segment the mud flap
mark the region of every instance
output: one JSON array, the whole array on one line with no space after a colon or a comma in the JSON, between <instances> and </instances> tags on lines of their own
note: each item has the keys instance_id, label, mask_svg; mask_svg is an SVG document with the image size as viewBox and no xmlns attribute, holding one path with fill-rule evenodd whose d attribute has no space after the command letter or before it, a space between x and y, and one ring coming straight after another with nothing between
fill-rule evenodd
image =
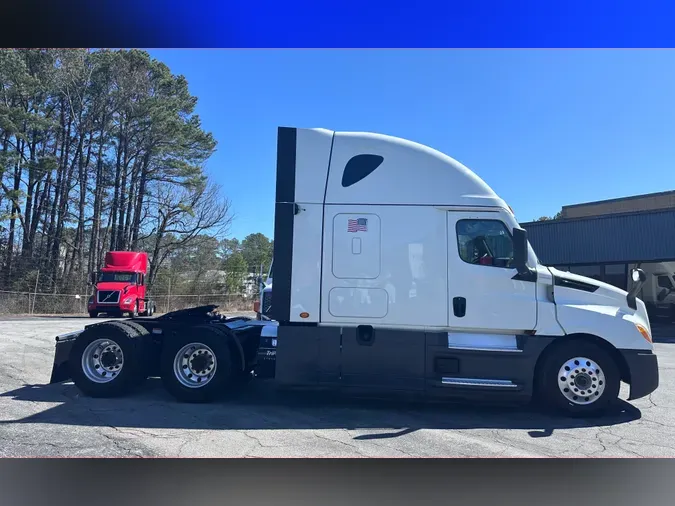
<instances>
[{"instance_id":1,"label":"mud flap","mask_svg":"<svg viewBox=\"0 0 675 506\"><path fill-rule=\"evenodd\" d=\"M49 384L51 384L63 382L71 379L69 365L69 355L72 347L76 339L80 332L56 337L56 342L55 353L51 376Z\"/></svg>"}]
</instances>

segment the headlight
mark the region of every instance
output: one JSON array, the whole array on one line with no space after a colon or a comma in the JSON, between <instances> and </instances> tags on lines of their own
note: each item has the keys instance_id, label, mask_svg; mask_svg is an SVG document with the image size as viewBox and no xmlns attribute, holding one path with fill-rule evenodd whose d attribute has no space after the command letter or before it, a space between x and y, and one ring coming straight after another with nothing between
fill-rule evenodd
<instances>
[{"instance_id":1,"label":"headlight","mask_svg":"<svg viewBox=\"0 0 675 506\"><path fill-rule=\"evenodd\" d=\"M637 329L640 333L648 342L652 343L652 337L649 331L645 327L641 325L636 323L635 325Z\"/></svg>"},{"instance_id":2,"label":"headlight","mask_svg":"<svg viewBox=\"0 0 675 506\"><path fill-rule=\"evenodd\" d=\"M132 298L128 298L124 300L124 304L129 304L131 303L133 299Z\"/></svg>"}]
</instances>

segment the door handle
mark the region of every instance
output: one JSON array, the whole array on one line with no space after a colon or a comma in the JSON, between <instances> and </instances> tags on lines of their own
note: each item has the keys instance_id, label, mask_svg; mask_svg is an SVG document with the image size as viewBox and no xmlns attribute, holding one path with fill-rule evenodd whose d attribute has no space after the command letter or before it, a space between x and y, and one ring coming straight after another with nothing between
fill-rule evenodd
<instances>
[{"instance_id":1,"label":"door handle","mask_svg":"<svg viewBox=\"0 0 675 506\"><path fill-rule=\"evenodd\" d=\"M359 325L357 328L357 334L356 338L359 345L370 346L374 343L375 335L373 327L369 325Z\"/></svg>"},{"instance_id":2,"label":"door handle","mask_svg":"<svg viewBox=\"0 0 675 506\"><path fill-rule=\"evenodd\" d=\"M460 318L465 316L466 312L466 299L463 297L453 297L453 310L455 316Z\"/></svg>"}]
</instances>

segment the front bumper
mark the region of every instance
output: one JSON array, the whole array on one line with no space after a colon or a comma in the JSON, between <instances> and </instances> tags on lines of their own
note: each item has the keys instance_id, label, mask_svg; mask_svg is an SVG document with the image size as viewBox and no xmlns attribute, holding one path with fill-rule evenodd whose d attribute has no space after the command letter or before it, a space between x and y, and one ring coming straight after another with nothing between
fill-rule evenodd
<instances>
[{"instance_id":1,"label":"front bumper","mask_svg":"<svg viewBox=\"0 0 675 506\"><path fill-rule=\"evenodd\" d=\"M628 367L630 389L629 400L635 400L646 396L658 389L659 381L658 362L657 357L654 353L641 350L621 350L621 353Z\"/></svg>"},{"instance_id":2,"label":"front bumper","mask_svg":"<svg viewBox=\"0 0 675 506\"><path fill-rule=\"evenodd\" d=\"M97 311L102 313L117 312L126 310L126 306L122 306L118 304L116 305L96 305L88 306L88 311L90 312Z\"/></svg>"}]
</instances>

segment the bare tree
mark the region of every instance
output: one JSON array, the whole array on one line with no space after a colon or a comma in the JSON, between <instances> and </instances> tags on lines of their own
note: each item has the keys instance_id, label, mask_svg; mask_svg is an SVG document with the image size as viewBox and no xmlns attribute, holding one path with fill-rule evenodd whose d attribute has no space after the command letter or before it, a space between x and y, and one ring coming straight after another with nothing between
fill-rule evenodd
<instances>
[{"instance_id":1,"label":"bare tree","mask_svg":"<svg viewBox=\"0 0 675 506\"><path fill-rule=\"evenodd\" d=\"M233 217L230 212L230 202L221 196L220 187L213 183L205 182L191 187L184 188L177 192L168 183L159 183L155 185L154 207L156 212L152 234L153 243L149 276L149 283L153 283L160 267L171 254L181 248L198 245L199 241L206 240L205 234L217 238L223 238L228 231Z\"/></svg>"}]
</instances>

